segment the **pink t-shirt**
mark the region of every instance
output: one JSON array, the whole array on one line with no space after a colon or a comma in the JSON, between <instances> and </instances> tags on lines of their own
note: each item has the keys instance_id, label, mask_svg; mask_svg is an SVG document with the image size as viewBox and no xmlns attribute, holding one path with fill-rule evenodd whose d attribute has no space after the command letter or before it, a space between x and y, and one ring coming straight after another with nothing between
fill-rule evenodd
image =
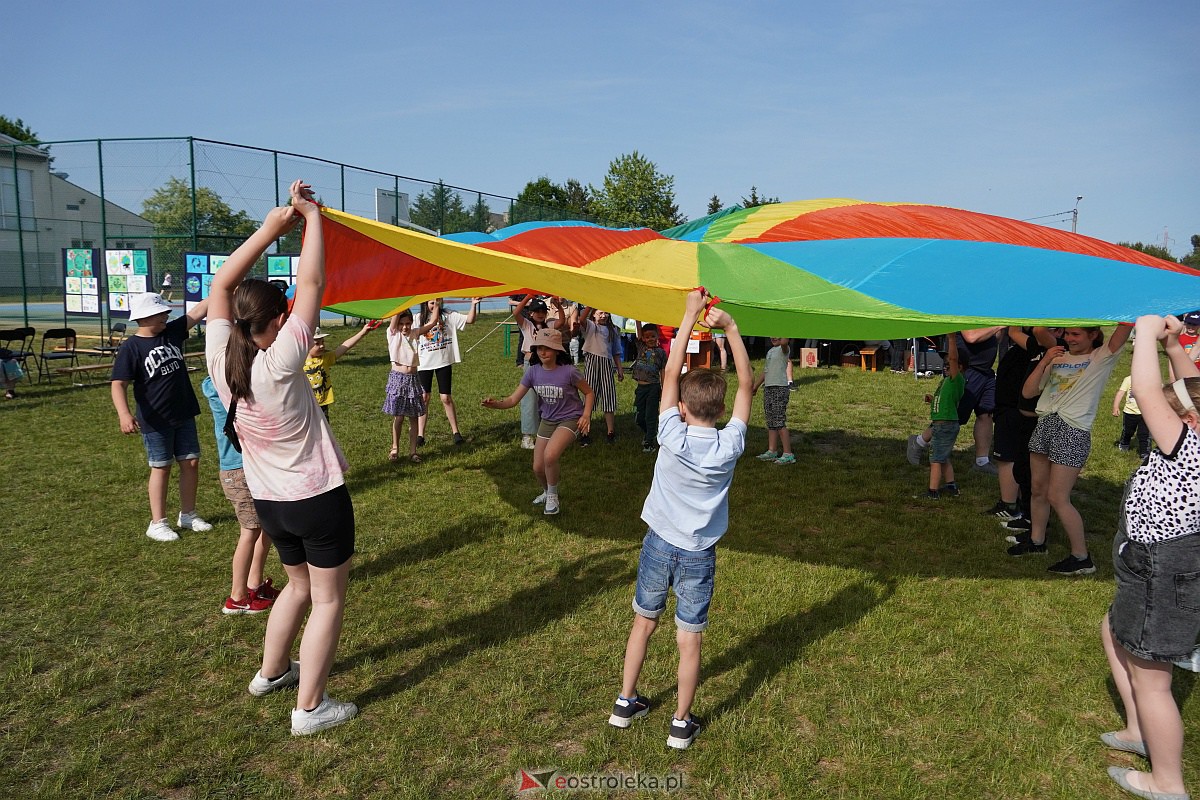
<instances>
[{"instance_id":1,"label":"pink t-shirt","mask_svg":"<svg viewBox=\"0 0 1200 800\"><path fill-rule=\"evenodd\" d=\"M239 400L235 425L241 444L247 486L255 499L274 501L295 501L317 496L342 485L348 465L316 400L303 366L312 342L312 330L294 315L287 320L274 343L266 350L258 353L252 365L251 378L253 401ZM216 319L209 322L206 335L206 361L221 402L228 408L232 397L225 376L226 348L232 329L231 321Z\"/></svg>"}]
</instances>

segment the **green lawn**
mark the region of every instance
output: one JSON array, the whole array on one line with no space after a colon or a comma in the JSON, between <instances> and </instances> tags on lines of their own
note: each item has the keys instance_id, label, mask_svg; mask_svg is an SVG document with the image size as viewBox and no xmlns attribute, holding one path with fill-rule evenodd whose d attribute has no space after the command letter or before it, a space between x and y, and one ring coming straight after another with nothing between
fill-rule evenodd
<instances>
[{"instance_id":1,"label":"green lawn","mask_svg":"<svg viewBox=\"0 0 1200 800\"><path fill-rule=\"evenodd\" d=\"M389 421L379 410L387 369L384 335L377 331L334 368L333 425L350 461L358 531L345 628L329 692L361 706L357 721L303 740L289 736L290 693L255 699L245 690L258 665L265 617L227 617L219 613L238 527L218 485L214 447L202 457L199 510L217 527L164 545L146 538L145 456L139 440L121 436L106 387L31 387L0 407L4 472L0 646L0 796L41 798L507 797L516 794L519 770L683 777L682 798L1119 798L1104 767L1139 764L1137 757L1105 750L1096 737L1119 725L1097 627L1113 591L1109 549L1122 485L1136 461L1111 447L1119 422L1108 413L1120 368L1101 403L1093 455L1076 491L1100 571L1082 580L1050 576L1044 568L1067 552L1061 530L1052 526L1050 557L1009 558L1000 527L978 513L997 499L995 480L970 471L969 429L963 430L955 456L963 497L933 505L915 499L927 475L904 460L904 439L924 424L931 381L854 369L798 370L789 416L799 463L785 468L747 458L738 466L730 499L731 529L722 541L696 713L708 723L690 750L677 753L664 745L674 696L674 627L668 621L654 639L640 688L654 703L650 715L623 732L605 724L618 687L652 462L631 419L632 384L621 384L620 440L565 455L561 516L546 518L529 502L537 492L528 452L518 449L518 413L480 409L480 397L510 392L520 375L491 334L455 369L455 395L466 445L455 450L441 408L432 409L424 464L388 463ZM1177 672L1177 695L1184 707L1188 783L1199 788L1191 674ZM766 449L760 400L755 402L747 456ZM465 329L464 350L493 329L495 316ZM211 444L211 417L200 418L203 443ZM354 329L333 330L334 344Z\"/></svg>"}]
</instances>

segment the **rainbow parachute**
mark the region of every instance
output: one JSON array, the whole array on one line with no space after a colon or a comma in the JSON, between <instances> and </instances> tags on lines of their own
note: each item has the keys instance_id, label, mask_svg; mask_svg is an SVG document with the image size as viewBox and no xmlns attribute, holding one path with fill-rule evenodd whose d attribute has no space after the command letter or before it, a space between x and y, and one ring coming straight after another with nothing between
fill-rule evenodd
<instances>
[{"instance_id":1,"label":"rainbow parachute","mask_svg":"<svg viewBox=\"0 0 1200 800\"><path fill-rule=\"evenodd\" d=\"M719 298L745 335L851 339L901 338L997 324L1095 325L1131 320L1144 313L1182 313L1200 305L1200 274L1121 246L1033 224L940 206L827 199L731 209L661 233L646 229L611 229L580 222L529 223L507 227L492 234L461 234L438 238L324 208L327 261L326 307L355 316L381 318L428 297L506 295L528 290L566 297L628 317L669 324L682 317L685 293L700 285Z\"/></svg>"}]
</instances>

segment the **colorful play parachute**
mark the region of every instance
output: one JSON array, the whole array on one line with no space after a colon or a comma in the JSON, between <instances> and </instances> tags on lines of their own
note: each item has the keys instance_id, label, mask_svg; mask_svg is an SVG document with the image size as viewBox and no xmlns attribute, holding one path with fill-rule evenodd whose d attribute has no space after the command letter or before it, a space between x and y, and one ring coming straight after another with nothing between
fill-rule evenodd
<instances>
[{"instance_id":1,"label":"colorful play parachute","mask_svg":"<svg viewBox=\"0 0 1200 800\"><path fill-rule=\"evenodd\" d=\"M686 291L701 285L721 300L744 334L845 339L900 338L996 324L1108 325L1147 313L1181 313L1200 306L1200 274L1124 247L1038 225L939 206L826 199L731 209L661 233L646 229L609 229L582 222L527 223L486 234L464 234L438 238L326 209L327 305L335 310L364 317L383 317L426 297L512 294L527 289L577 300L627 317L670 324L681 318Z\"/></svg>"}]
</instances>

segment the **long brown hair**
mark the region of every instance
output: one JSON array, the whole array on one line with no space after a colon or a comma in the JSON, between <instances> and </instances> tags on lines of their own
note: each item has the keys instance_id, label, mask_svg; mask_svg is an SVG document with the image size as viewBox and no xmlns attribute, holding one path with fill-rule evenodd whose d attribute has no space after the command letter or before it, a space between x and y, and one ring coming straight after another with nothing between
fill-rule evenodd
<instances>
[{"instance_id":1,"label":"long brown hair","mask_svg":"<svg viewBox=\"0 0 1200 800\"><path fill-rule=\"evenodd\" d=\"M253 400L251 385L251 367L259 349L252 338L266 330L271 321L287 311L287 300L285 295L276 287L261 279L246 279L234 290L232 306L233 327L226 351L226 380L233 398Z\"/></svg>"}]
</instances>

